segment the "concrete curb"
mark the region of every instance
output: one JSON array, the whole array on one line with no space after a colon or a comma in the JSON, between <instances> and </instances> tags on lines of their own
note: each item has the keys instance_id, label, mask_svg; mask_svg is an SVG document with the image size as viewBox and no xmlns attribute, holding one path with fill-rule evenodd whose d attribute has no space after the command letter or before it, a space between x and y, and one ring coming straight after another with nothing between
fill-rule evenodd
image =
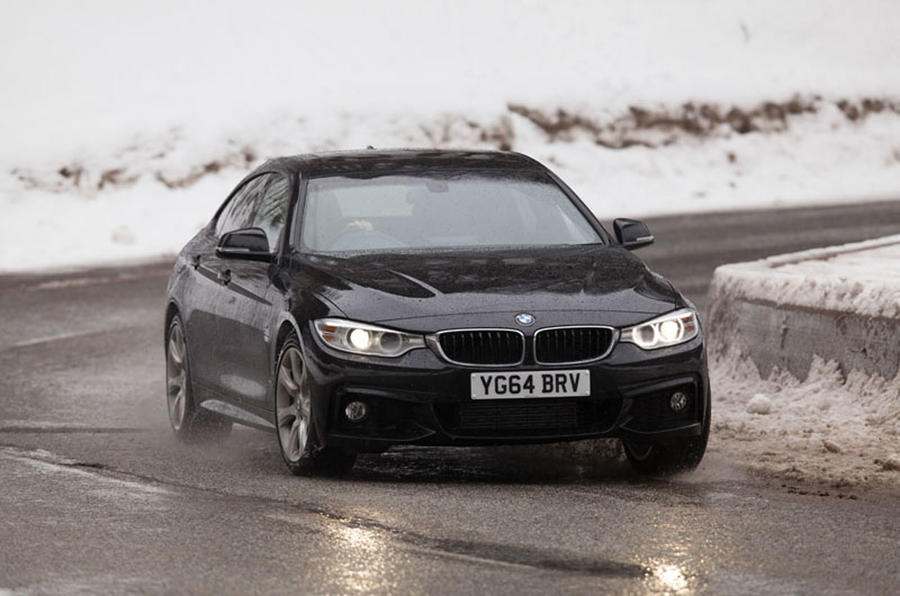
<instances>
[{"instance_id":1,"label":"concrete curb","mask_svg":"<svg viewBox=\"0 0 900 596\"><path fill-rule=\"evenodd\" d=\"M788 371L800 381L807 379L814 356L838 363L845 377L855 370L892 380L900 369L900 280L886 276L883 281L862 280L844 275L811 279L794 273L789 266L817 260L823 267L834 257L900 246L900 235L870 241L779 256L759 261L722 266L716 269L710 291L710 305L706 325L709 339L708 348L711 360L716 363L735 356L748 358L756 365L762 378L767 378L775 367Z\"/></svg>"}]
</instances>

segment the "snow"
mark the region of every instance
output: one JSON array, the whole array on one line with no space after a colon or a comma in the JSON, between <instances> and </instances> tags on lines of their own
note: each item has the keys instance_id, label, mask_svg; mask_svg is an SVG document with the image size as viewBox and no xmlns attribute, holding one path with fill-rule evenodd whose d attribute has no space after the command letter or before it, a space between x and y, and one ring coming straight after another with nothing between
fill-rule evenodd
<instances>
[{"instance_id":1,"label":"snow","mask_svg":"<svg viewBox=\"0 0 900 596\"><path fill-rule=\"evenodd\" d=\"M380 3L196 2L121 3L115 0L51 1L8 0L0 10L0 52L11 59L0 61L0 211L0 272L170 257L209 217L243 173L266 157L328 149L374 146L509 147L532 155L560 173L601 218L898 197L900 188L900 38L893 33L900 9L896 2L680 2L534 2L466 1L424 5L407 0ZM554 133L535 124L535 113L555 118L560 110L582 124ZM696 132L676 123L702 107L722 116ZM734 107L753 115L753 131L742 134L723 117ZM634 106L657 118L651 125Z\"/></svg>"},{"instance_id":2,"label":"snow","mask_svg":"<svg viewBox=\"0 0 900 596\"><path fill-rule=\"evenodd\" d=\"M850 312L875 317L900 318L900 234L873 240L767 258L759 261L721 266L714 274L713 284L719 291L733 299L751 299L825 310Z\"/></svg>"},{"instance_id":3,"label":"snow","mask_svg":"<svg viewBox=\"0 0 900 596\"><path fill-rule=\"evenodd\" d=\"M826 451L833 453L841 453L842 451L841 447L833 441L828 439L824 439L822 443Z\"/></svg>"},{"instance_id":4,"label":"snow","mask_svg":"<svg viewBox=\"0 0 900 596\"><path fill-rule=\"evenodd\" d=\"M90 149L138 133L152 134L189 123L199 134L281 111L301 116L311 110L366 112L385 108L428 115L449 111L495 110L510 101L557 106L592 104L619 112L633 104L678 103L694 99L730 104L784 98L803 90L828 96L896 94L900 44L894 31L900 8L890 0L852 4L837 0L786 3L775 0L654 2L526 1L512 7L504 1L467 0L423 5L409 0L368 3L340 0L312 5L287 1L120 2L116 0L5 0L0 21L0 51L11 58L0 64L5 93L0 96L0 129L18 133L0 156L33 159L70 156L74 146Z\"/></svg>"},{"instance_id":5,"label":"snow","mask_svg":"<svg viewBox=\"0 0 900 596\"><path fill-rule=\"evenodd\" d=\"M7 196L2 205L0 224L0 271L70 267L91 263L133 263L164 255L172 255L207 222L223 198L222 187L232 183L224 173L218 178L205 178L189 188L168 190L149 180L140 182L133 187L100 193L90 197L76 197L43 191L33 191L15 196Z\"/></svg>"},{"instance_id":6,"label":"snow","mask_svg":"<svg viewBox=\"0 0 900 596\"><path fill-rule=\"evenodd\" d=\"M714 445L730 457L760 471L804 479L825 480L839 486L878 482L900 484L899 466L893 466L900 444L900 371L893 380L851 369L815 355L815 346L808 347L813 361L806 379L802 381L776 366L767 377L733 344L712 360L710 374L714 400ZM722 266L715 271L713 293L721 299L763 301L791 309L826 310L900 319L900 236L890 236L873 240L777 256L754 262Z\"/></svg>"},{"instance_id":7,"label":"snow","mask_svg":"<svg viewBox=\"0 0 900 596\"><path fill-rule=\"evenodd\" d=\"M772 406L771 398L763 394L756 394L751 398L747 404L746 411L751 414L767 415L771 412Z\"/></svg>"},{"instance_id":8,"label":"snow","mask_svg":"<svg viewBox=\"0 0 900 596\"><path fill-rule=\"evenodd\" d=\"M900 454L896 453L892 453L885 460L880 462L883 470L888 471L895 471L900 472Z\"/></svg>"},{"instance_id":9,"label":"snow","mask_svg":"<svg viewBox=\"0 0 900 596\"><path fill-rule=\"evenodd\" d=\"M892 381L854 371L845 377L837 363L815 358L808 378L802 383L785 371L774 370L768 378L761 378L753 362L735 357L713 363L710 371L713 394L713 424L710 452L724 454L730 459L759 472L803 480L825 481L836 486L847 486L878 483L900 485L900 466L894 468L889 462L897 460L900 443L900 374ZM764 396L771 411L748 413L748 404L759 404L760 393Z\"/></svg>"}]
</instances>

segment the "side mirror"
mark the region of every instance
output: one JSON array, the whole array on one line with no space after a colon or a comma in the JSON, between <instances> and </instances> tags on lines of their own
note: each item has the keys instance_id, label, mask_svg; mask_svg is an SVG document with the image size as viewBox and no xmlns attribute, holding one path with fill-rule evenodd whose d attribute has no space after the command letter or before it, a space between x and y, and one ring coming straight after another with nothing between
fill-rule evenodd
<instances>
[{"instance_id":1,"label":"side mirror","mask_svg":"<svg viewBox=\"0 0 900 596\"><path fill-rule=\"evenodd\" d=\"M619 218L614 220L613 224L616 237L620 245L628 250L632 250L652 244L655 240L647 225L640 221L623 218Z\"/></svg>"},{"instance_id":2,"label":"side mirror","mask_svg":"<svg viewBox=\"0 0 900 596\"><path fill-rule=\"evenodd\" d=\"M216 249L216 253L219 257L271 262L273 260L266 233L260 228L253 227L236 230L223 235Z\"/></svg>"}]
</instances>

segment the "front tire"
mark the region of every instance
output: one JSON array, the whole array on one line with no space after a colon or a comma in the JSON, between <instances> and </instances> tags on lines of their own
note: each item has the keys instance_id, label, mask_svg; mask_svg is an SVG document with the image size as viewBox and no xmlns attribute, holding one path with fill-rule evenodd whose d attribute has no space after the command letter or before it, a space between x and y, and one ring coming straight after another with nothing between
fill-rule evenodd
<instances>
[{"instance_id":1,"label":"front tire","mask_svg":"<svg viewBox=\"0 0 900 596\"><path fill-rule=\"evenodd\" d=\"M220 416L197 407L193 399L191 374L183 323L177 314L171 321L167 330L165 351L166 355L167 403L170 424L177 438L186 442L198 442L221 439L227 437L231 429L231 423Z\"/></svg>"},{"instance_id":2,"label":"front tire","mask_svg":"<svg viewBox=\"0 0 900 596\"><path fill-rule=\"evenodd\" d=\"M308 475L312 474L337 475L348 473L356 461L356 454L338 449L321 447L316 437L313 425L313 407L306 364L296 337L291 336L285 342L280 351L275 373L275 409L276 435L283 460L291 472L296 475Z\"/></svg>"},{"instance_id":3,"label":"front tire","mask_svg":"<svg viewBox=\"0 0 900 596\"><path fill-rule=\"evenodd\" d=\"M645 443L622 440L625 453L632 467L641 474L652 476L663 476L693 470L698 466L704 456L710 431L711 403L710 395L708 393L704 420L700 435L662 444Z\"/></svg>"}]
</instances>

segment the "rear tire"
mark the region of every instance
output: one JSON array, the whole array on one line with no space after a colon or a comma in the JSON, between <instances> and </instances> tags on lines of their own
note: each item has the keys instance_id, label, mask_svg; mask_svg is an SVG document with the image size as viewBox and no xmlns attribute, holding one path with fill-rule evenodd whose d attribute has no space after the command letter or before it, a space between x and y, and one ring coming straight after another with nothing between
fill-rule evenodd
<instances>
[{"instance_id":1,"label":"rear tire","mask_svg":"<svg viewBox=\"0 0 900 596\"><path fill-rule=\"evenodd\" d=\"M276 435L281 455L289 470L295 475L342 475L350 471L356 461L356 453L333 448L321 447L316 435L313 423L314 416L307 369L298 340L292 334L284 343L280 350L275 371L275 381L274 396Z\"/></svg>"},{"instance_id":2,"label":"rear tire","mask_svg":"<svg viewBox=\"0 0 900 596\"><path fill-rule=\"evenodd\" d=\"M640 474L651 476L663 476L693 470L698 466L704 456L710 431L711 403L710 396L707 392L707 402L704 420L700 435L662 444L645 443L622 440L625 453L632 467Z\"/></svg>"},{"instance_id":3,"label":"rear tire","mask_svg":"<svg viewBox=\"0 0 900 596\"><path fill-rule=\"evenodd\" d=\"M231 429L231 422L214 413L197 407L193 399L191 374L183 323L177 314L170 321L166 336L165 354L166 358L167 404L170 424L176 437L182 441L192 443L219 440L229 436Z\"/></svg>"}]
</instances>

